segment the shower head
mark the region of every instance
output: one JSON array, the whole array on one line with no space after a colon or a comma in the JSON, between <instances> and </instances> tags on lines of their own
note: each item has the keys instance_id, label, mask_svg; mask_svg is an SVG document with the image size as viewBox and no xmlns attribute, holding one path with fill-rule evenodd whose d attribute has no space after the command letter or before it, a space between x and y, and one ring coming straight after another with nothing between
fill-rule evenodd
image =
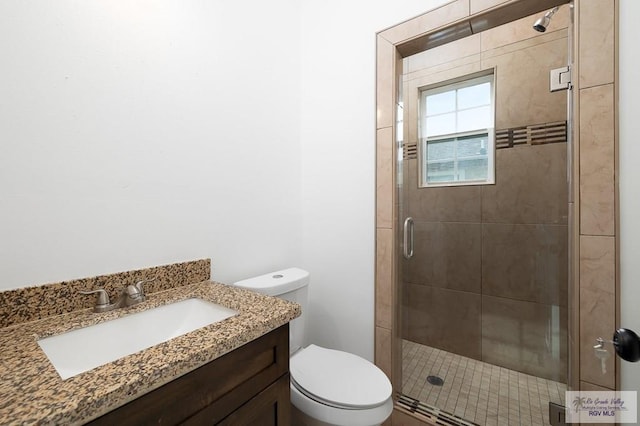
<instances>
[{"instance_id":1,"label":"shower head","mask_svg":"<svg viewBox=\"0 0 640 426\"><path fill-rule=\"evenodd\" d=\"M558 11L559 7L558 5L551 10L545 13L545 15L537 20L533 25L533 29L539 32L545 32L548 26L553 15Z\"/></svg>"}]
</instances>

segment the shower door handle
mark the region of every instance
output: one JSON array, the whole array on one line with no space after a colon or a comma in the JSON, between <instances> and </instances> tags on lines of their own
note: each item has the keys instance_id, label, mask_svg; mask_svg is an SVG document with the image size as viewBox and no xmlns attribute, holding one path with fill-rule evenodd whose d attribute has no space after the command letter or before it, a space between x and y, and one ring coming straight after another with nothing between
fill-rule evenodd
<instances>
[{"instance_id":1,"label":"shower door handle","mask_svg":"<svg viewBox=\"0 0 640 426\"><path fill-rule=\"evenodd\" d=\"M404 222L403 233L403 254L405 259L409 259L413 256L414 250L413 251L414 235L414 222L412 217L407 217Z\"/></svg>"}]
</instances>

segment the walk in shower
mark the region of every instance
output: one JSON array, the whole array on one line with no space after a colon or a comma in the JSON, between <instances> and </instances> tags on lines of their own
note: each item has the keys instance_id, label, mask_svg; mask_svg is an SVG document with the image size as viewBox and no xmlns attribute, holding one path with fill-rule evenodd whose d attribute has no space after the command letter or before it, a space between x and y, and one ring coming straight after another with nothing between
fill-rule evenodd
<instances>
[{"instance_id":1,"label":"walk in shower","mask_svg":"<svg viewBox=\"0 0 640 426\"><path fill-rule=\"evenodd\" d=\"M550 72L568 66L571 27L570 6L563 5L541 33L532 28L539 14L514 21L404 58L397 117L399 245L398 276L401 309L402 375L400 403L442 424L515 425L548 425L549 403L564 405L568 366L567 340L569 239L568 234L568 118L567 91L550 91Z\"/></svg>"}]
</instances>

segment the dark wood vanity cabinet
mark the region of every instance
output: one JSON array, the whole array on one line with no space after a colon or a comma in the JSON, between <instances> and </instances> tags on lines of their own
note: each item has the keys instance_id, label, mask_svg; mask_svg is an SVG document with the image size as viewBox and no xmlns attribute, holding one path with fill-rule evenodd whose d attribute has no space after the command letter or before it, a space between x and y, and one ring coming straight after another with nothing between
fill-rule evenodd
<instances>
[{"instance_id":1,"label":"dark wood vanity cabinet","mask_svg":"<svg viewBox=\"0 0 640 426\"><path fill-rule=\"evenodd\" d=\"M131 402L88 423L90 425L174 425L178 424L193 425L290 425L291 419L289 376L289 325L287 324L221 357L142 396Z\"/></svg>"}]
</instances>

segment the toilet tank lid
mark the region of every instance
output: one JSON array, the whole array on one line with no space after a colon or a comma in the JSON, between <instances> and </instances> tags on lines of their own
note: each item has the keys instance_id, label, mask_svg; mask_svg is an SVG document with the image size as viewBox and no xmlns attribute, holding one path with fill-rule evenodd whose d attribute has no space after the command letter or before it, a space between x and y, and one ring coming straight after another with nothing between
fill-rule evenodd
<instances>
[{"instance_id":1,"label":"toilet tank lid","mask_svg":"<svg viewBox=\"0 0 640 426\"><path fill-rule=\"evenodd\" d=\"M254 291L265 295L276 296L281 295L308 285L309 279L309 273L302 269L295 267L276 271L236 282L232 285Z\"/></svg>"}]
</instances>

